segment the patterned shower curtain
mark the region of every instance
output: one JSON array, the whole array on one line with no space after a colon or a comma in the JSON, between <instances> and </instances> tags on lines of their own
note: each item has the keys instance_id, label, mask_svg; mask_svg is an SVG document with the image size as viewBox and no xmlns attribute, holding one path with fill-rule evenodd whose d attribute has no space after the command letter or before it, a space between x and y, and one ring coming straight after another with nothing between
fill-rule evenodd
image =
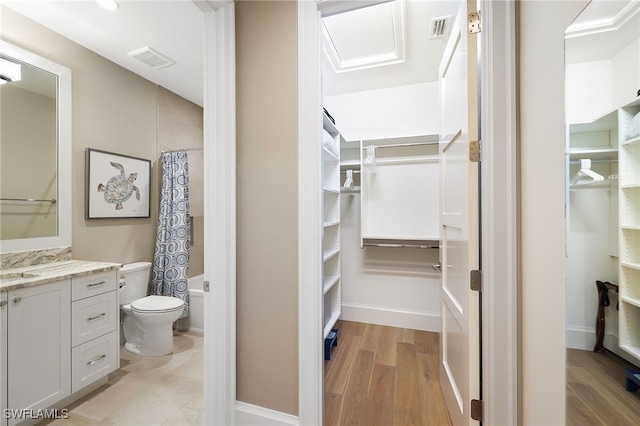
<instances>
[{"instance_id":1,"label":"patterned shower curtain","mask_svg":"<svg viewBox=\"0 0 640 426\"><path fill-rule=\"evenodd\" d=\"M162 177L158 228L153 265L151 294L177 297L185 301L184 310L180 318L188 317L189 313L188 272L191 235L189 204L188 175L188 165L186 152L179 151L162 153Z\"/></svg>"}]
</instances>

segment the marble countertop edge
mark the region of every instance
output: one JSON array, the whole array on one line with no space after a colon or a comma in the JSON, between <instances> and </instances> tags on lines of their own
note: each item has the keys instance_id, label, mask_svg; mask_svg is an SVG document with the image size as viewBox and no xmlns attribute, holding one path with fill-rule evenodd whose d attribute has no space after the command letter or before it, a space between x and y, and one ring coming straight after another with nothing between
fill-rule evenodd
<instances>
[{"instance_id":1,"label":"marble countertop edge","mask_svg":"<svg viewBox=\"0 0 640 426\"><path fill-rule=\"evenodd\" d=\"M89 275L94 273L118 270L123 264L117 263L77 260L62 261L47 263L37 265L14 268L8 268L0 270L0 292L6 292L17 289L40 285L61 280Z\"/></svg>"}]
</instances>

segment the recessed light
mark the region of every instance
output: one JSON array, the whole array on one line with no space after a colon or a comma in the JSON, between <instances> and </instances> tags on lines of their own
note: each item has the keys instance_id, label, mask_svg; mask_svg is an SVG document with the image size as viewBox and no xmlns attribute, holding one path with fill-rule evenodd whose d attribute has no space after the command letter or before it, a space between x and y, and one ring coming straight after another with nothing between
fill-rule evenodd
<instances>
[{"instance_id":1,"label":"recessed light","mask_svg":"<svg viewBox=\"0 0 640 426\"><path fill-rule=\"evenodd\" d=\"M119 8L119 4L114 0L97 0L98 3L104 8L110 10L115 10Z\"/></svg>"}]
</instances>

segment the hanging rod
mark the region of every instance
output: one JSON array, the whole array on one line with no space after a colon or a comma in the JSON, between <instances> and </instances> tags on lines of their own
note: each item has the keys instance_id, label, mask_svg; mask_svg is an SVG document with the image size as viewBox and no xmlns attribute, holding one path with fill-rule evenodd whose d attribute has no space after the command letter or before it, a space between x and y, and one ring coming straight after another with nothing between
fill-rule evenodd
<instances>
[{"instance_id":1,"label":"hanging rod","mask_svg":"<svg viewBox=\"0 0 640 426\"><path fill-rule=\"evenodd\" d=\"M0 201L11 201L32 202L48 202L52 204L56 204L58 200L54 199L42 199L22 198L0 198Z\"/></svg>"},{"instance_id":2,"label":"hanging rod","mask_svg":"<svg viewBox=\"0 0 640 426\"><path fill-rule=\"evenodd\" d=\"M341 170L340 173L342 174L346 174L347 169L348 170L349 170L353 171L351 172L355 174L359 174L362 172L359 170L348 168L344 170Z\"/></svg>"},{"instance_id":3,"label":"hanging rod","mask_svg":"<svg viewBox=\"0 0 640 426\"><path fill-rule=\"evenodd\" d=\"M172 149L162 150L161 153L184 152L182 151L202 151L205 149L202 147L195 147L191 148L177 149Z\"/></svg>"},{"instance_id":4,"label":"hanging rod","mask_svg":"<svg viewBox=\"0 0 640 426\"><path fill-rule=\"evenodd\" d=\"M383 148L408 147L409 146L431 145L438 145L440 141L428 141L430 142L426 142L404 143L398 144L376 145L371 145L364 146L361 148L366 150L367 146L374 146L376 149Z\"/></svg>"},{"instance_id":5,"label":"hanging rod","mask_svg":"<svg viewBox=\"0 0 640 426\"><path fill-rule=\"evenodd\" d=\"M607 163L618 162L618 159L602 159L598 160L591 160L591 162L592 164L597 163ZM568 164L580 164L580 160L572 160L568 162L570 163Z\"/></svg>"},{"instance_id":6,"label":"hanging rod","mask_svg":"<svg viewBox=\"0 0 640 426\"><path fill-rule=\"evenodd\" d=\"M363 238L362 245L364 247L375 247L398 248L409 248L432 249L440 249L439 241L435 240L416 240L392 239L368 238Z\"/></svg>"}]
</instances>

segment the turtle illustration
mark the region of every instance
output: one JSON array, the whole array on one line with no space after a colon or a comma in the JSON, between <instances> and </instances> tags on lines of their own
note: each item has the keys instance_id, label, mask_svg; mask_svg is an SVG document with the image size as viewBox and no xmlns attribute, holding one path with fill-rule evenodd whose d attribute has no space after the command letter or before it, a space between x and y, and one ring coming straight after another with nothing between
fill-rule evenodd
<instances>
[{"instance_id":1,"label":"turtle illustration","mask_svg":"<svg viewBox=\"0 0 640 426\"><path fill-rule=\"evenodd\" d=\"M139 188L132 184L137 179L137 173L132 173L127 177L125 176L125 172L122 165L114 162L110 162L111 166L119 170L120 174L110 178L106 185L100 183L97 188L98 192L104 192L104 198L107 203L115 203L115 209L120 211L123 207L122 203L129 199L134 191L135 192L137 200L140 200L140 193Z\"/></svg>"}]
</instances>

